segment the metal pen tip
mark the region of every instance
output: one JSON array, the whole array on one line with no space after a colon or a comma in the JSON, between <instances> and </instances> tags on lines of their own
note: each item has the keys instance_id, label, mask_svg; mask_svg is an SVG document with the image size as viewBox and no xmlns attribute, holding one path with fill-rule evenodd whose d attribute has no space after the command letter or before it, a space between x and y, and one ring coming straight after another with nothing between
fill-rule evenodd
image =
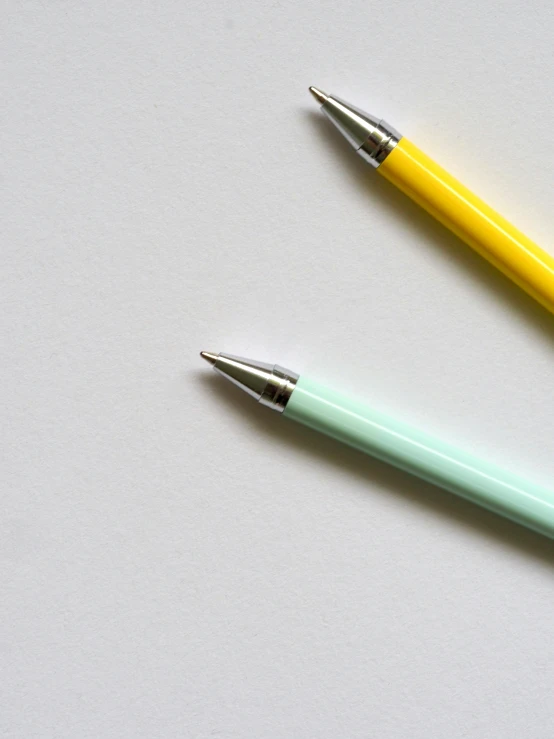
<instances>
[{"instance_id":1,"label":"metal pen tip","mask_svg":"<svg viewBox=\"0 0 554 739\"><path fill-rule=\"evenodd\" d=\"M312 95L317 102L322 105L326 102L328 98L327 94L323 92L314 86L309 86L309 90Z\"/></svg>"},{"instance_id":2,"label":"metal pen tip","mask_svg":"<svg viewBox=\"0 0 554 739\"><path fill-rule=\"evenodd\" d=\"M209 353L211 352L201 351L200 356L213 366L216 363L218 356L217 354Z\"/></svg>"}]
</instances>

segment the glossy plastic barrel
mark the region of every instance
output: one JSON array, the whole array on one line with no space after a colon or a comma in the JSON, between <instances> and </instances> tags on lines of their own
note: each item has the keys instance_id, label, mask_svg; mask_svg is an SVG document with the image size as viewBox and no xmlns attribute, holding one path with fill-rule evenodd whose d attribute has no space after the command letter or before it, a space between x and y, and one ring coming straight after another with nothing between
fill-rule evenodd
<instances>
[{"instance_id":1,"label":"glossy plastic barrel","mask_svg":"<svg viewBox=\"0 0 554 739\"><path fill-rule=\"evenodd\" d=\"M554 314L554 258L524 235L404 137L376 170L421 206Z\"/></svg>"},{"instance_id":2,"label":"glossy plastic barrel","mask_svg":"<svg viewBox=\"0 0 554 739\"><path fill-rule=\"evenodd\" d=\"M285 416L370 455L382 460L549 537L554 538L554 492L532 483L418 430L304 377L300 377L284 411Z\"/></svg>"}]
</instances>

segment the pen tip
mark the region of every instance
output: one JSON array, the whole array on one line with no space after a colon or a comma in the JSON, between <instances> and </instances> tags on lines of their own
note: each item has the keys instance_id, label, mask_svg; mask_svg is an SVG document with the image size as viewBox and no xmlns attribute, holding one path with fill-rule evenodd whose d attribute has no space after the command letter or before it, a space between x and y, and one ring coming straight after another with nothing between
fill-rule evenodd
<instances>
[{"instance_id":1,"label":"pen tip","mask_svg":"<svg viewBox=\"0 0 554 739\"><path fill-rule=\"evenodd\" d=\"M314 86L309 86L309 90L312 95L319 104L323 104L327 101L328 97L326 94Z\"/></svg>"},{"instance_id":2,"label":"pen tip","mask_svg":"<svg viewBox=\"0 0 554 739\"><path fill-rule=\"evenodd\" d=\"M218 355L208 352L204 351L200 351L200 356L213 366L216 362L218 357Z\"/></svg>"}]
</instances>

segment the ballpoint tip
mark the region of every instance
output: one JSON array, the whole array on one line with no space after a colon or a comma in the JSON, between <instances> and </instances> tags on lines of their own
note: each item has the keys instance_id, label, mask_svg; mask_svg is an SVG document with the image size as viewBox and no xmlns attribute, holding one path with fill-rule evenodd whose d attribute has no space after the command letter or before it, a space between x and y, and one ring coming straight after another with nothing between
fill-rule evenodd
<instances>
[{"instance_id":1,"label":"ballpoint tip","mask_svg":"<svg viewBox=\"0 0 554 739\"><path fill-rule=\"evenodd\" d=\"M208 352L204 351L200 351L200 356L213 366L216 362L218 357L218 355Z\"/></svg>"},{"instance_id":2,"label":"ballpoint tip","mask_svg":"<svg viewBox=\"0 0 554 739\"><path fill-rule=\"evenodd\" d=\"M328 98L327 94L323 92L314 86L309 86L309 90L312 95L317 102L322 105L326 102Z\"/></svg>"}]
</instances>

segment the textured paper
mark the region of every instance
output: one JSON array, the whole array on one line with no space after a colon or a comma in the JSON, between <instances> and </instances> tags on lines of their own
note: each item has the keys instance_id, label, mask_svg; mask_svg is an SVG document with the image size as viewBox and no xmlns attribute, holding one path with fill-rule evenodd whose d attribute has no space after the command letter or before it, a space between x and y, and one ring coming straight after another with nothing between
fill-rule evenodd
<instances>
[{"instance_id":1,"label":"textured paper","mask_svg":"<svg viewBox=\"0 0 554 739\"><path fill-rule=\"evenodd\" d=\"M547 541L272 415L217 380L198 357L198 350L225 351L276 362L364 397L376 406L547 485L554 480L554 319L359 161L319 114L306 88L312 83L381 115L545 248L554 251L552 10L548 3L362 2L273 2L41 3L6 2L1 33L1 273L2 513L0 517L0 736L12 739L212 739L484 739L548 739L552 736L554 667L554 549Z\"/></svg>"}]
</instances>

